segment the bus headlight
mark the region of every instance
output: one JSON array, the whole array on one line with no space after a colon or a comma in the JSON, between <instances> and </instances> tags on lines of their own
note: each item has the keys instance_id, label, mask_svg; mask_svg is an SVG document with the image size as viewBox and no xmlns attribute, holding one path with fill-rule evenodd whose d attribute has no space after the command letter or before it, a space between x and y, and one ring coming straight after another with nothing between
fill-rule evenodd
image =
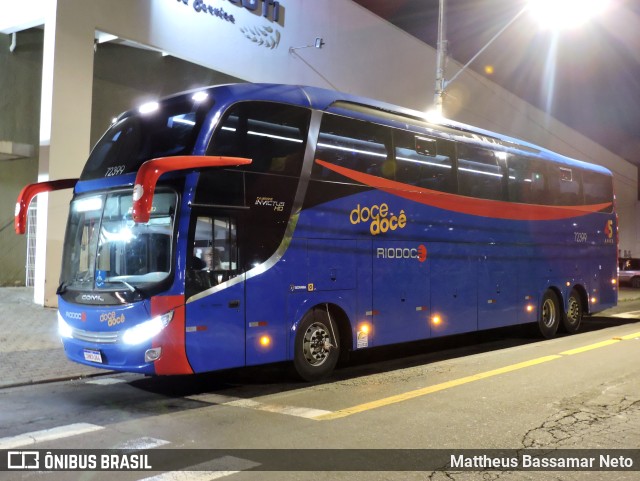
<instances>
[{"instance_id":1,"label":"bus headlight","mask_svg":"<svg viewBox=\"0 0 640 481\"><path fill-rule=\"evenodd\" d=\"M69 338L69 339L73 337L73 331L71 327L63 318L59 312L58 313L58 333L61 338Z\"/></svg>"},{"instance_id":2,"label":"bus headlight","mask_svg":"<svg viewBox=\"0 0 640 481\"><path fill-rule=\"evenodd\" d=\"M125 344L133 345L140 344L151 339L158 334L169 324L173 317L173 310L163 315L158 316L150 320L137 325L124 331L121 338Z\"/></svg>"}]
</instances>

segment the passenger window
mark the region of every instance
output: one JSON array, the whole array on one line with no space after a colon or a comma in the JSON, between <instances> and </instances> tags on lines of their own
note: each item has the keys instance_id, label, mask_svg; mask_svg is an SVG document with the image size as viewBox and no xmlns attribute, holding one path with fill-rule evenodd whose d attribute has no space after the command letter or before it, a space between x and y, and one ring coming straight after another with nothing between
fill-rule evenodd
<instances>
[{"instance_id":1,"label":"passenger window","mask_svg":"<svg viewBox=\"0 0 640 481\"><path fill-rule=\"evenodd\" d=\"M580 188L580 172L576 169L555 165L550 165L550 197L552 205L567 206L573 206L582 204Z\"/></svg>"},{"instance_id":2,"label":"passenger window","mask_svg":"<svg viewBox=\"0 0 640 481\"><path fill-rule=\"evenodd\" d=\"M542 163L524 156L516 155L508 155L508 182L509 200L513 202L532 204L545 205L550 204L547 185L547 179L546 166Z\"/></svg>"},{"instance_id":3,"label":"passenger window","mask_svg":"<svg viewBox=\"0 0 640 481\"><path fill-rule=\"evenodd\" d=\"M583 183L584 201L586 205L593 204L612 203L613 201L613 184L611 176L594 172L583 171ZM605 210L607 212L611 212L613 208L613 203L611 206Z\"/></svg>"},{"instance_id":4,"label":"passenger window","mask_svg":"<svg viewBox=\"0 0 640 481\"><path fill-rule=\"evenodd\" d=\"M207 151L207 155L220 155L252 158L252 165L239 167L238 170L293 176L298 176L300 172L304 153L310 113L308 109L269 102L242 102L231 107L213 136Z\"/></svg>"},{"instance_id":5,"label":"passenger window","mask_svg":"<svg viewBox=\"0 0 640 481\"><path fill-rule=\"evenodd\" d=\"M403 183L438 191L452 192L452 162L450 156L438 151L438 139L432 138L406 131L394 130L395 155L397 164L397 180Z\"/></svg>"},{"instance_id":6,"label":"passenger window","mask_svg":"<svg viewBox=\"0 0 640 481\"><path fill-rule=\"evenodd\" d=\"M317 147L316 158L332 164L372 175L386 178L395 179L396 171L395 163L389 153L390 137L390 129L373 123L356 120L325 113L321 126ZM342 182L349 181L346 177L316 163L312 172L312 179L329 181Z\"/></svg>"},{"instance_id":7,"label":"passenger window","mask_svg":"<svg viewBox=\"0 0 640 481\"><path fill-rule=\"evenodd\" d=\"M479 198L495 200L504 200L503 190L504 182L504 169L493 151L486 149L464 144L458 144L458 174L459 192L461 195Z\"/></svg>"}]
</instances>

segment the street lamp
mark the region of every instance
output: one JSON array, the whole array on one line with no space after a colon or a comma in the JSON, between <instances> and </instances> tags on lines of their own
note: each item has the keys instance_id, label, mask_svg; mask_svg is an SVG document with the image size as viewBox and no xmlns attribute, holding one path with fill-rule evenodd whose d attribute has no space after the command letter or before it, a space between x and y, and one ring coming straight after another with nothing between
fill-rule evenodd
<instances>
[{"instance_id":1,"label":"street lamp","mask_svg":"<svg viewBox=\"0 0 640 481\"><path fill-rule=\"evenodd\" d=\"M446 28L446 0L439 0L438 32L437 45L436 76L434 102L434 113L436 117L442 117L443 111L443 103L445 91L452 82L465 70L505 31L525 12L529 12L537 20L541 27L551 29L556 31L561 29L572 28L581 24L603 12L611 0L528 0L525 6L501 29L449 80L445 80L445 67L447 51Z\"/></svg>"},{"instance_id":2,"label":"street lamp","mask_svg":"<svg viewBox=\"0 0 640 481\"><path fill-rule=\"evenodd\" d=\"M608 6L610 0L529 0L527 4L530 14L537 22L541 27L553 30L568 29L580 26L592 18L597 16L603 12Z\"/></svg>"}]
</instances>

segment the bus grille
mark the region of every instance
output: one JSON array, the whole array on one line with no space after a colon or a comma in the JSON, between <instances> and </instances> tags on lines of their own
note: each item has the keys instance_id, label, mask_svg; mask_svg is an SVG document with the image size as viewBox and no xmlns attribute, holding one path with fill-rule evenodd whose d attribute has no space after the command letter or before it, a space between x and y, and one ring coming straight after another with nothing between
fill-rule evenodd
<instances>
[{"instance_id":1,"label":"bus grille","mask_svg":"<svg viewBox=\"0 0 640 481\"><path fill-rule=\"evenodd\" d=\"M83 341L94 343L101 343L110 344L118 342L119 334L118 332L97 332L87 331L79 329L73 328L72 333L73 338Z\"/></svg>"}]
</instances>

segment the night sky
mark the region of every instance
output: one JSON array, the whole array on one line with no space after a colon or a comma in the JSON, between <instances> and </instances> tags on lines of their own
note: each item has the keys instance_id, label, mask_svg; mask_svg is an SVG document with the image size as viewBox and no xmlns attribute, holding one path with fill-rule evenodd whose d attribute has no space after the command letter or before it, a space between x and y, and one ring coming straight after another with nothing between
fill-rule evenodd
<instances>
[{"instance_id":1,"label":"night sky","mask_svg":"<svg viewBox=\"0 0 640 481\"><path fill-rule=\"evenodd\" d=\"M610 8L599 17L580 27L554 35L550 32L539 28L526 13L518 19L472 64L472 68L528 102L633 163L640 165L640 0L612 0ZM447 35L449 56L464 64L524 7L524 0L447 0ZM360 4L421 40L436 47L438 0L354 0ZM455 74L455 67L449 63L446 73L447 80ZM494 68L492 74L485 71L487 66Z\"/></svg>"}]
</instances>

